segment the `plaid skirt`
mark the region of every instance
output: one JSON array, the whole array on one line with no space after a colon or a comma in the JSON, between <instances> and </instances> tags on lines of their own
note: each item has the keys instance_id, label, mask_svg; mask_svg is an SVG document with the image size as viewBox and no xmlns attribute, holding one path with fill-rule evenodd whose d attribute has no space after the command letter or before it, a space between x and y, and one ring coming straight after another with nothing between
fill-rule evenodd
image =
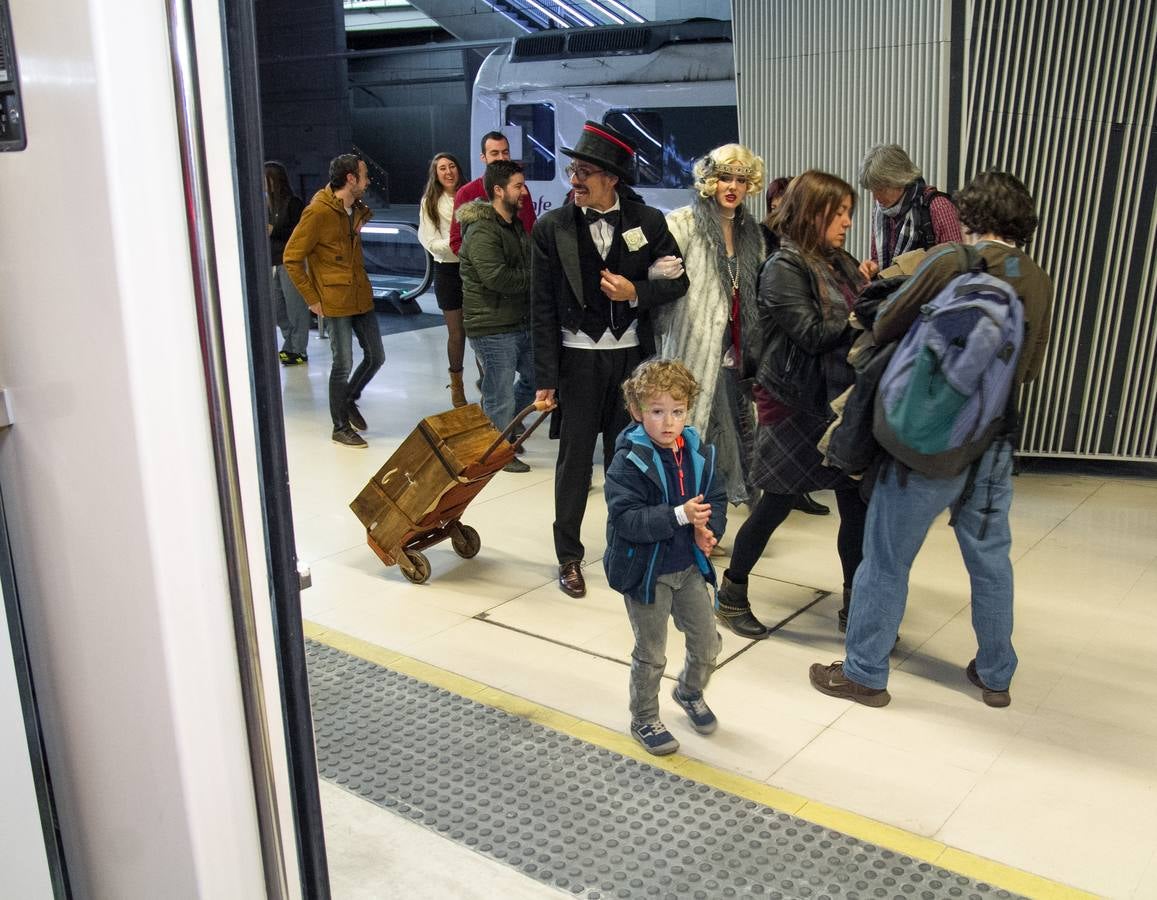
<instances>
[{"instance_id":1,"label":"plaid skirt","mask_svg":"<svg viewBox=\"0 0 1157 900\"><path fill-rule=\"evenodd\" d=\"M826 489L840 490L854 487L855 483L841 471L824 465L817 444L831 420L827 418L794 409L789 415L773 424L757 426L749 476L752 484L769 493L791 495Z\"/></svg>"}]
</instances>

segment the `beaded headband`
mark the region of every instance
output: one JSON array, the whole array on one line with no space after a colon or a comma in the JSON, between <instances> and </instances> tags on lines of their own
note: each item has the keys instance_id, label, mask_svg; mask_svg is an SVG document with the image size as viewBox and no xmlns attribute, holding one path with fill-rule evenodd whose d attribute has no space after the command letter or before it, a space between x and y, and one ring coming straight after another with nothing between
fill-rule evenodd
<instances>
[{"instance_id":1,"label":"beaded headband","mask_svg":"<svg viewBox=\"0 0 1157 900\"><path fill-rule=\"evenodd\" d=\"M736 163L723 163L712 161L712 174L716 175L723 174L729 174L737 176L752 177L754 171L753 167L743 165Z\"/></svg>"}]
</instances>

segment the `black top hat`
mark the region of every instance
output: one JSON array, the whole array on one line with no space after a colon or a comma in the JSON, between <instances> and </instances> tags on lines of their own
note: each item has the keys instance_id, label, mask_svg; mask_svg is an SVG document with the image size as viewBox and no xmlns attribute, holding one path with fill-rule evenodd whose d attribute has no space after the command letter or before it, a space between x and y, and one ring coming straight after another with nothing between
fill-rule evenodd
<instances>
[{"instance_id":1,"label":"black top hat","mask_svg":"<svg viewBox=\"0 0 1157 900\"><path fill-rule=\"evenodd\" d=\"M587 120L574 149L564 147L560 150L564 155L593 163L619 177L629 184L635 183L635 157L636 149L628 138L609 126Z\"/></svg>"}]
</instances>

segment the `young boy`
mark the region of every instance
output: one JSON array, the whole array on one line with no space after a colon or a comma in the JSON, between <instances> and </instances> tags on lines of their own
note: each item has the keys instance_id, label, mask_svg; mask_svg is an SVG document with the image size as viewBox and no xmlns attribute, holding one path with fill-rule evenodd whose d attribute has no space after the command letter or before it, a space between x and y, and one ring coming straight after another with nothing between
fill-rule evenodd
<instances>
[{"instance_id":1,"label":"young boy","mask_svg":"<svg viewBox=\"0 0 1157 900\"><path fill-rule=\"evenodd\" d=\"M721 646L707 584L715 585L715 573L707 557L726 527L726 488L716 472L715 448L702 442L695 428L683 424L699 390L693 376L680 361L651 359L639 365L622 387L626 404L635 422L618 435L614 459L606 472L605 493L608 509L608 537L604 565L611 588L622 592L635 637L630 680L631 735L655 756L674 753L680 745L659 719L658 692L664 670L668 618L672 616L686 643L686 663L672 695L688 716L693 728L702 735L714 732L718 720L703 700L703 692Z\"/></svg>"}]
</instances>

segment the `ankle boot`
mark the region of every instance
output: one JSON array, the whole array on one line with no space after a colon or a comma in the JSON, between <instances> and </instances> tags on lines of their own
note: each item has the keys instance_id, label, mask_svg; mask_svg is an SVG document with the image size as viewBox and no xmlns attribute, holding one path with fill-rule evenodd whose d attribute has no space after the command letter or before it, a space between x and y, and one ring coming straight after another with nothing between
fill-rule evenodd
<instances>
[{"instance_id":1,"label":"ankle boot","mask_svg":"<svg viewBox=\"0 0 1157 900\"><path fill-rule=\"evenodd\" d=\"M849 611L851 595L851 588L843 588L843 604L837 615L839 632L846 633Z\"/></svg>"},{"instance_id":2,"label":"ankle boot","mask_svg":"<svg viewBox=\"0 0 1157 900\"><path fill-rule=\"evenodd\" d=\"M449 370L450 380L449 388L453 407L461 407L467 405L467 400L464 392L463 377L462 370Z\"/></svg>"},{"instance_id":3,"label":"ankle boot","mask_svg":"<svg viewBox=\"0 0 1157 900\"><path fill-rule=\"evenodd\" d=\"M766 628L752 613L747 594L747 584L735 584L725 574L716 595L715 614L718 621L736 634L744 638L757 640L766 638L769 634Z\"/></svg>"}]
</instances>

